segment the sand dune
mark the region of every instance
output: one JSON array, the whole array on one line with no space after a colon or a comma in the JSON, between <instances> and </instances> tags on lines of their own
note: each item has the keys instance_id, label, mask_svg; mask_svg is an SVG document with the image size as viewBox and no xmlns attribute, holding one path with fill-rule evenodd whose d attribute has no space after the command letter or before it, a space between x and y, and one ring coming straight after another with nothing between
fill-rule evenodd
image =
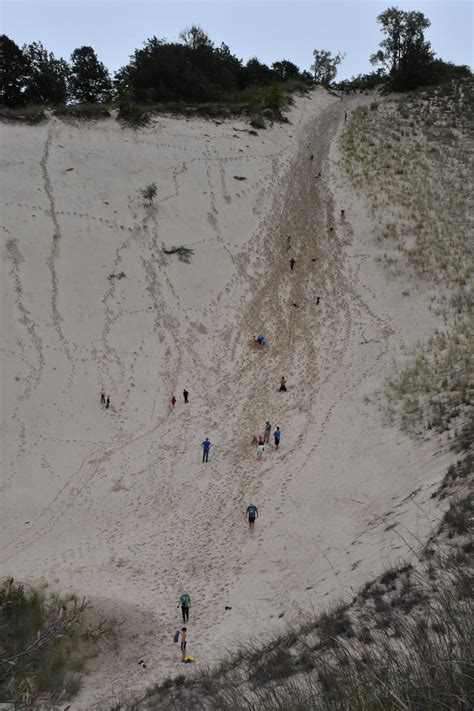
<instances>
[{"instance_id":1,"label":"sand dune","mask_svg":"<svg viewBox=\"0 0 474 711\"><path fill-rule=\"evenodd\" d=\"M289 122L251 136L242 121L217 122L158 117L152 126L138 131L121 128L112 118L92 126L52 120L39 127L3 126L2 283L3 356L2 383L2 573L90 596L98 605L123 617L126 645L94 674L76 707L86 708L93 698L121 687L135 688L181 670L171 635L179 619L175 604L180 584L187 583L193 600L188 644L200 663L217 661L233 641L274 629L303 608L317 608L350 591L389 562L397 562L440 516L429 494L446 468L447 455L438 455L436 441L416 444L385 423L373 396L395 364L406 358L405 350L432 327L433 319L421 294L415 305L401 297L403 282L389 282L380 264L365 206L354 198L342 176L336 139L346 111L369 96L342 100L316 89L292 108ZM250 441L268 418L283 429L281 452L269 446L259 462ZM261 512L253 535L247 529L243 512L252 499ZM153 181L159 186L156 205L145 207L138 191ZM195 250L189 264L162 250L179 244ZM213 443L209 464L201 463L200 443L208 435ZM255 349L249 341L259 331L269 340L265 350ZM109 411L99 407L100 388L112 397ZM281 374L288 379L288 393L277 392ZM141 656L149 662L146 672L135 665ZM183 405L182 388L190 391L190 403ZM288 264L291 254L297 259L294 274Z\"/></svg>"}]
</instances>

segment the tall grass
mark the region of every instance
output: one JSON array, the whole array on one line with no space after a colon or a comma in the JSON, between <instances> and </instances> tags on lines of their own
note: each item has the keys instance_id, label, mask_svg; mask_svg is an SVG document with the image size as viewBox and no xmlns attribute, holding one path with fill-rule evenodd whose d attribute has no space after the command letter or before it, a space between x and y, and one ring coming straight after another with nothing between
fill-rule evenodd
<instances>
[{"instance_id":1,"label":"tall grass","mask_svg":"<svg viewBox=\"0 0 474 711\"><path fill-rule=\"evenodd\" d=\"M46 588L30 588L17 583L11 578L0 583L0 702L15 703L18 708L34 708L41 703L46 708L56 701L70 700L81 688L83 673L89 660L99 653L99 639L104 640L112 634L112 624L105 620L95 621L88 616L86 603L79 604L73 595L62 598L49 592Z\"/></svg>"},{"instance_id":2,"label":"tall grass","mask_svg":"<svg viewBox=\"0 0 474 711\"><path fill-rule=\"evenodd\" d=\"M309 620L262 646L250 641L216 668L202 671L188 679L181 676L151 688L139 699L118 699L109 704L109 711L200 709L226 711L317 710L432 711L437 709L468 710L474 702L473 619L471 612L472 574L464 563L459 563L453 554L438 558L435 568L432 561L417 572L409 566L390 570L358 595L350 605L341 605L335 610Z\"/></svg>"},{"instance_id":3,"label":"tall grass","mask_svg":"<svg viewBox=\"0 0 474 711\"><path fill-rule=\"evenodd\" d=\"M416 433L428 430L447 431L453 436L474 409L474 385L472 378L474 359L474 258L473 223L469 185L474 166L474 79L465 79L378 103L375 111L362 106L354 112L341 139L346 170L356 191L368 199L378 227L376 239L386 249L384 261L390 274L396 279L404 272L432 288L431 308L444 325L425 342L418 345L412 362L388 381L385 393L389 404L388 412L405 430Z\"/></svg>"}]
</instances>

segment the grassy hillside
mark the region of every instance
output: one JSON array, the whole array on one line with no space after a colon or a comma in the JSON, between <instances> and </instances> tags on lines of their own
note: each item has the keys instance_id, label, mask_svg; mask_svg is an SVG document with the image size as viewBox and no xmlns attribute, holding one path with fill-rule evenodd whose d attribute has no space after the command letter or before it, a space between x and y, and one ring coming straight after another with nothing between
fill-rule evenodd
<instances>
[{"instance_id":1,"label":"grassy hillside","mask_svg":"<svg viewBox=\"0 0 474 711\"><path fill-rule=\"evenodd\" d=\"M407 431L419 433L431 429L448 432L455 439L460 428L473 417L474 385L472 380L474 347L474 255L472 199L469 188L474 168L474 80L466 79L401 97L372 103L369 108L360 108L354 113L342 140L347 170L355 190L367 197L378 224L377 239L385 250L383 259L389 275L395 278L402 272L411 272L414 282L431 288L431 309L441 316L444 326L416 348L411 364L387 382L388 413Z\"/></svg>"}]
</instances>

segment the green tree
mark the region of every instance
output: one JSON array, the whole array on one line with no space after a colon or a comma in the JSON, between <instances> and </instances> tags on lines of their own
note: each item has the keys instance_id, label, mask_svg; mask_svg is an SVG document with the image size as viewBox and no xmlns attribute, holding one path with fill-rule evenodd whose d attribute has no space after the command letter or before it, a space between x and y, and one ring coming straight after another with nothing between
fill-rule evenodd
<instances>
[{"instance_id":1,"label":"green tree","mask_svg":"<svg viewBox=\"0 0 474 711\"><path fill-rule=\"evenodd\" d=\"M422 12L414 11L404 11L394 7L390 7L376 18L386 38L380 44L380 49L370 57L371 64L381 64L390 77L392 88L411 88L419 84L426 83L429 79L430 68L434 58L430 43L424 38L424 32L431 24Z\"/></svg>"},{"instance_id":2,"label":"green tree","mask_svg":"<svg viewBox=\"0 0 474 711\"><path fill-rule=\"evenodd\" d=\"M270 84L275 81L275 76L271 69L265 64L259 61L257 57L254 57L248 60L248 61L243 69L243 82L244 86L252 85L255 86L261 86Z\"/></svg>"},{"instance_id":3,"label":"green tree","mask_svg":"<svg viewBox=\"0 0 474 711\"><path fill-rule=\"evenodd\" d=\"M279 81L284 81L289 79L298 77L300 74L300 70L295 64L290 61L284 59L277 62L272 63L272 69L275 75L275 78Z\"/></svg>"},{"instance_id":4,"label":"green tree","mask_svg":"<svg viewBox=\"0 0 474 711\"><path fill-rule=\"evenodd\" d=\"M323 85L324 86L328 86L335 80L337 73L337 68L346 55L338 53L333 57L331 52L326 50L314 50L313 52L314 60L314 64L310 67L314 73L315 82Z\"/></svg>"},{"instance_id":5,"label":"green tree","mask_svg":"<svg viewBox=\"0 0 474 711\"><path fill-rule=\"evenodd\" d=\"M1 61L0 82L0 100L3 105L10 107L14 107L23 106L27 101L26 92L30 74L30 69L28 60L22 51L15 42L5 35L0 35L0 57Z\"/></svg>"},{"instance_id":6,"label":"green tree","mask_svg":"<svg viewBox=\"0 0 474 711\"><path fill-rule=\"evenodd\" d=\"M199 26L193 25L190 27L185 28L179 33L179 37L188 48L195 50L204 47L212 48L213 44L206 32Z\"/></svg>"},{"instance_id":7,"label":"green tree","mask_svg":"<svg viewBox=\"0 0 474 711\"><path fill-rule=\"evenodd\" d=\"M56 59L53 53L49 53L39 41L23 46L22 50L29 64L29 75L26 96L28 102L42 104L57 104L66 103L68 96L68 81L70 69L66 61L62 59Z\"/></svg>"},{"instance_id":8,"label":"green tree","mask_svg":"<svg viewBox=\"0 0 474 711\"><path fill-rule=\"evenodd\" d=\"M108 70L103 63L99 61L93 48L88 46L83 46L74 50L71 56L71 69L70 90L71 98L76 101L82 103L90 103L105 102L111 100L112 88L112 84Z\"/></svg>"}]
</instances>

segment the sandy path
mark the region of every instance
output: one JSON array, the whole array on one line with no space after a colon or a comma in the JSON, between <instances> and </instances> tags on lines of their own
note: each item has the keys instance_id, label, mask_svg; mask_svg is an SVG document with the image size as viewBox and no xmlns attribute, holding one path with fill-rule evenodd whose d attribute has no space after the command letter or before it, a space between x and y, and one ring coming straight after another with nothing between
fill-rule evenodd
<instances>
[{"instance_id":1,"label":"sandy path","mask_svg":"<svg viewBox=\"0 0 474 711\"><path fill-rule=\"evenodd\" d=\"M438 514L429 502L430 488L447 465L430 444L417 446L383 423L375 404L366 402L405 347L431 325L423 304L408 316L399 284L387 284L370 237L371 223L340 178L334 139L349 104L317 91L311 100L301 99L291 116L293 125L275 128L255 139L228 126L161 120L157 131L117 133L105 127L79 129L52 122L29 144L21 130L25 163L33 162L31 189L38 192L40 205L15 195L5 218L7 298L18 321L5 348L7 394L13 416L4 422L4 435L15 447L3 470L5 528L2 567L16 576L49 581L97 599L126 619L127 646L93 677L81 704L85 708L97 693L122 686L139 688L144 678L135 661L143 655L148 661L147 683L180 669L171 637L179 618L173 604L180 584L187 582L193 599L189 645L201 661L213 662L235 638L256 633L289 618L298 607L320 606L328 596L344 593L405 552L413 539L429 530ZM259 463L249 440L268 418L283 429L281 452L268 448ZM135 192L158 173L161 179L158 210L143 208ZM161 247L184 243L196 250L190 266L162 254ZM261 513L254 535L249 535L242 513L253 499ZM112 411L107 418L93 400L102 384L112 395ZM30 238L31 220L19 229L19 217L33 209L42 246ZM208 465L201 464L199 444L207 434L214 445ZM262 352L249 345L250 337L264 331L269 344ZM18 370L22 391L12 396L8 390ZM277 392L281 374L289 381L288 393ZM182 404L181 388L190 389L190 404ZM179 397L175 412L168 405L172 392ZM295 273L289 272L289 256L297 258ZM106 278L125 270L124 279ZM76 183L67 184L73 166Z\"/></svg>"}]
</instances>

